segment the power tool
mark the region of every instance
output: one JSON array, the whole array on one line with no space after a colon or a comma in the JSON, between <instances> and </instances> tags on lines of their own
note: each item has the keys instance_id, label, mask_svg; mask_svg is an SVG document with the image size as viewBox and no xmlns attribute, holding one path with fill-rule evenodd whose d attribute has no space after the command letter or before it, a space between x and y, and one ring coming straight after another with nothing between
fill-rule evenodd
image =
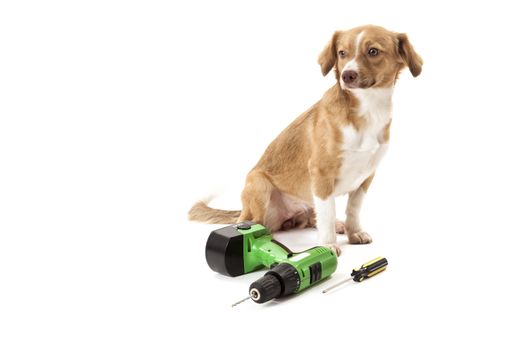
<instances>
[{"instance_id":1,"label":"power tool","mask_svg":"<svg viewBox=\"0 0 525 350\"><path fill-rule=\"evenodd\" d=\"M343 284L352 280L356 282L361 282L385 270L388 264L387 259L382 257L378 257L364 264L359 268L354 268L351 273L351 277L340 282L322 291L326 293L335 288Z\"/></svg>"},{"instance_id":2,"label":"power tool","mask_svg":"<svg viewBox=\"0 0 525 350\"><path fill-rule=\"evenodd\" d=\"M337 256L332 250L326 247L319 246L300 252L294 253L285 246L272 238L268 229L260 224L247 221L228 226L212 231L207 241L206 248L206 260L211 269L222 274L230 276L238 276L258 270L264 267L271 268L266 274L251 284L249 288L249 296L238 303L250 298L257 303L264 303L275 298L280 298L301 291L331 275L337 269Z\"/></svg>"}]
</instances>

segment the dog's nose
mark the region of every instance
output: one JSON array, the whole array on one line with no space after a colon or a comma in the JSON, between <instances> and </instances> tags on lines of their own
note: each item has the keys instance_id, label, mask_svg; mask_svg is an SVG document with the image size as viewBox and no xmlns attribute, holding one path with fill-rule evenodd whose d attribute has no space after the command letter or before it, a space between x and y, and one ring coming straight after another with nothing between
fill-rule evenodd
<instances>
[{"instance_id":1,"label":"dog's nose","mask_svg":"<svg viewBox=\"0 0 525 350\"><path fill-rule=\"evenodd\" d=\"M342 75L342 78L345 83L351 83L355 81L358 76L358 74L356 71L352 70L346 70L348 71L344 71Z\"/></svg>"}]
</instances>

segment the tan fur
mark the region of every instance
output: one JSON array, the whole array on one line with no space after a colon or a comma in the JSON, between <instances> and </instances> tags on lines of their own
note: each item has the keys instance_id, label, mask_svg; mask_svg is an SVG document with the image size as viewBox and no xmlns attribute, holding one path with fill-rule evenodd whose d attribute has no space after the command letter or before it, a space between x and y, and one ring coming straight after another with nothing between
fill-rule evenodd
<instances>
[{"instance_id":1,"label":"tan fur","mask_svg":"<svg viewBox=\"0 0 525 350\"><path fill-rule=\"evenodd\" d=\"M383 130L382 138L381 142L384 143L388 143L390 138L390 130L391 120Z\"/></svg>"},{"instance_id":2,"label":"tan fur","mask_svg":"<svg viewBox=\"0 0 525 350\"><path fill-rule=\"evenodd\" d=\"M354 57L356 37L361 31L366 30L366 34L362 41L362 50L368 50L371 46L382 51L378 57L358 56L359 63L363 68L360 78L364 87L372 86L376 87L393 86L402 67L408 66L414 77L421 72L422 60L414 51L405 34L398 34L377 26L365 26L346 31L335 32L332 38L321 53L318 60L323 75L327 75L333 67L338 82L325 93L321 100L300 116L278 135L276 139L269 145L259 161L247 176L245 186L241 196L243 207L237 221L251 220L263 224L273 230L310 226L316 223L313 209L313 195L325 199L333 194L337 176L341 163L341 144L343 140L341 127L352 125L357 130L364 129L369 121L358 113L359 101L350 91L341 88L339 82L341 70L348 61ZM218 223L231 223L237 212L213 210L203 203L197 203L190 211L190 219ZM365 233L351 232L349 237L350 243L366 243L371 238ZM383 131L381 142L386 144L389 140L389 123ZM373 175L364 181L359 189L366 192L372 180ZM338 52L342 50L348 51L347 57L339 57Z\"/></svg>"},{"instance_id":3,"label":"tan fur","mask_svg":"<svg viewBox=\"0 0 525 350\"><path fill-rule=\"evenodd\" d=\"M397 39L400 55L414 77L416 77L421 73L423 61L419 55L415 51L408 39L407 34L398 34Z\"/></svg>"},{"instance_id":4,"label":"tan fur","mask_svg":"<svg viewBox=\"0 0 525 350\"><path fill-rule=\"evenodd\" d=\"M233 211L210 208L204 201L199 201L193 205L188 213L188 217L190 220L204 222L211 224L229 224L236 223L241 211Z\"/></svg>"},{"instance_id":5,"label":"tan fur","mask_svg":"<svg viewBox=\"0 0 525 350\"><path fill-rule=\"evenodd\" d=\"M364 190L363 191L367 192L371 184L374 177L374 174L369 177L361 184L360 188Z\"/></svg>"}]
</instances>

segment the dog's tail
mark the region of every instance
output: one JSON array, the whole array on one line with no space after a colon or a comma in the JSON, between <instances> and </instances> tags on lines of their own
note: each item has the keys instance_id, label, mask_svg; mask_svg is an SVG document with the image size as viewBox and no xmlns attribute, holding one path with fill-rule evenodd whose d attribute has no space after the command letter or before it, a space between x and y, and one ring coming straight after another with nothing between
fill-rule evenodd
<instances>
[{"instance_id":1,"label":"dog's tail","mask_svg":"<svg viewBox=\"0 0 525 350\"><path fill-rule=\"evenodd\" d=\"M217 209L209 207L207 203L210 200L202 200L195 203L189 211L188 216L189 220L203 222L210 224L232 224L236 223L241 213L241 210L227 210Z\"/></svg>"}]
</instances>

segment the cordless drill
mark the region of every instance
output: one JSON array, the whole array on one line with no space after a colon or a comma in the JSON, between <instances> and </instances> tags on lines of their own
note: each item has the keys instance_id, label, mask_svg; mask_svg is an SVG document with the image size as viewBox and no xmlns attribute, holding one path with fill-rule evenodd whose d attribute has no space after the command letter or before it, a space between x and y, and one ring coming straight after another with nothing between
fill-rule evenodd
<instances>
[{"instance_id":1,"label":"cordless drill","mask_svg":"<svg viewBox=\"0 0 525 350\"><path fill-rule=\"evenodd\" d=\"M293 293L297 293L328 277L337 269L337 256L330 248L320 246L296 253L292 252L285 246L272 238L268 229L262 225L246 221L240 223L224 227L211 232L206 245L206 260L211 269L222 274L230 276L239 276L266 267L271 269L264 275L249 286L249 296L243 300L250 299L258 303L264 303L275 298L280 298Z\"/></svg>"}]
</instances>

